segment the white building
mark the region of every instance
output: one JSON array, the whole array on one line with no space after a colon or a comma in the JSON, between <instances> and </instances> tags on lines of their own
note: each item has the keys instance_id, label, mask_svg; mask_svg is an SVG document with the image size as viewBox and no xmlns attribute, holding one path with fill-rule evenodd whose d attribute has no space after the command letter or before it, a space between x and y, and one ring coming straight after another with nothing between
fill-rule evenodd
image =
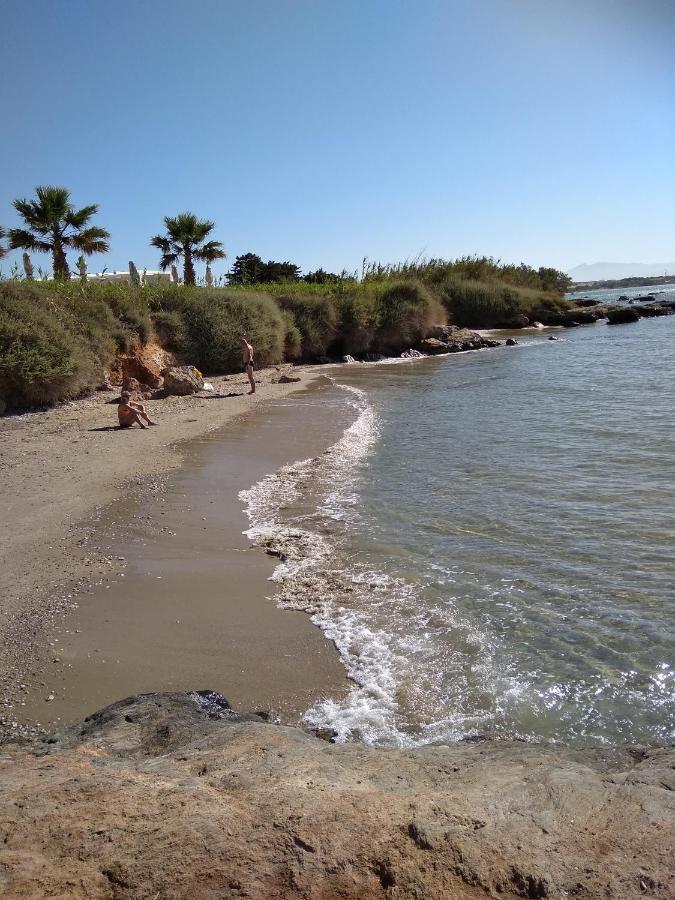
<instances>
[{"instance_id":1,"label":"white building","mask_svg":"<svg viewBox=\"0 0 675 900\"><path fill-rule=\"evenodd\" d=\"M107 271L100 273L87 273L87 282L107 283L112 282L131 282L131 277L128 270L122 270L120 271ZM157 283L172 283L171 272L164 272L157 270L139 270L140 279L142 284ZM80 275L72 273L71 279L79 280Z\"/></svg>"}]
</instances>

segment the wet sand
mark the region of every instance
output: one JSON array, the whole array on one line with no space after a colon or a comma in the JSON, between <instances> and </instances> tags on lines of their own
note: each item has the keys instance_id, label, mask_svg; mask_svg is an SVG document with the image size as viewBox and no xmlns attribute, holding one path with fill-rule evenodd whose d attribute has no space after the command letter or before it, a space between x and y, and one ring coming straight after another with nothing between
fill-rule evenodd
<instances>
[{"instance_id":1,"label":"wet sand","mask_svg":"<svg viewBox=\"0 0 675 900\"><path fill-rule=\"evenodd\" d=\"M337 390L324 378L294 399L275 385L254 415L230 416L227 428L203 428L201 436L180 444L181 467L167 476L144 478L132 495L127 487L99 513L95 527L71 528L78 551L74 554L86 576L80 575L79 586L56 584L64 605L51 620L51 630L33 644L25 633L25 670L20 676L25 687L4 715L20 723L39 722L42 727L73 721L110 702L134 693L163 690L213 689L221 692L239 709L270 709L287 721L297 721L305 709L324 696L339 696L348 685L334 648L303 613L277 609L270 597L275 586L268 581L276 561L254 548L242 533L248 524L237 493L284 464L319 453L336 440L351 419L347 407L343 418L322 414L322 392ZM153 468L146 454L138 457L139 468ZM131 437L139 439L160 433L155 429ZM39 581L40 571L27 567L33 581ZM45 557L55 548L46 544Z\"/></svg>"}]
</instances>

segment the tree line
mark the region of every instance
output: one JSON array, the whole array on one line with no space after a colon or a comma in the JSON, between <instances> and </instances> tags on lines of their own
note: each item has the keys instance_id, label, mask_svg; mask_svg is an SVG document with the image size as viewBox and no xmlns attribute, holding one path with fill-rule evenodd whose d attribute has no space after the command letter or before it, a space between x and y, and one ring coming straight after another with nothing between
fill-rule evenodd
<instances>
[{"instance_id":1,"label":"tree line","mask_svg":"<svg viewBox=\"0 0 675 900\"><path fill-rule=\"evenodd\" d=\"M99 210L96 203L77 210L72 204L69 190L55 186L38 186L35 199L16 199L12 204L23 220L25 227L7 229L0 227L0 259L13 250L51 254L53 263L53 277L59 279L71 278L67 250L79 250L78 269L85 272L84 257L109 251L110 232L89 223ZM205 262L207 266L207 282L211 281L210 264L226 257L222 242L209 238L216 224L209 220L200 220L194 213L186 212L164 218L165 232L151 238L150 245L161 251L160 268L164 272L183 262L183 284L196 285L195 261ZM238 285L290 282L304 280L314 283L337 281L340 277L320 269L302 277L300 267L294 263L270 260L265 263L257 254L247 253L237 257L227 277L228 283ZM31 261L25 260L26 277L32 277ZM8 246L2 243L8 237Z\"/></svg>"},{"instance_id":2,"label":"tree line","mask_svg":"<svg viewBox=\"0 0 675 900\"><path fill-rule=\"evenodd\" d=\"M386 265L363 260L361 276L344 271L338 275L319 268L302 276L300 266L289 261L264 260L256 254L249 252L236 257L226 277L228 284L242 286L299 282L328 285L346 281L374 281L396 279L417 279L427 283L434 283L450 276L471 281L501 282L560 293L566 291L571 283L569 276L555 268L505 264L490 257L471 256L452 261L433 259ZM11 250L23 250L26 278L34 277L28 252L51 253L54 279L70 279L67 250L80 251L77 266L82 278L86 279L86 256L110 251L109 232L90 223L98 211L97 203L76 209L66 188L54 186L38 186L35 199L15 199L12 204L23 220L25 228L0 228L0 259ZM174 216L164 216L164 232L151 238L150 245L161 252L159 266L162 271L173 270L182 262L184 285L196 285L195 261L206 262L206 284L213 284L211 263L227 257L222 243L210 237L216 224L209 220L201 220L194 213L184 212Z\"/></svg>"}]
</instances>

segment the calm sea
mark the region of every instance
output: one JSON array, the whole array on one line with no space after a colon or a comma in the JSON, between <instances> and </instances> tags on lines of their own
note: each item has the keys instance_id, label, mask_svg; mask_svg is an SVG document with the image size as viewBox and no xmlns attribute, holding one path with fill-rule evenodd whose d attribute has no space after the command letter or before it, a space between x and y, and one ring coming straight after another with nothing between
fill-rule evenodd
<instances>
[{"instance_id":1,"label":"calm sea","mask_svg":"<svg viewBox=\"0 0 675 900\"><path fill-rule=\"evenodd\" d=\"M410 362L357 365L331 370L337 385L326 393L326 407L351 404L355 421L328 453L276 472L244 494L253 538L283 555L275 576L280 604L307 610L338 648L355 686L344 700L327 699L306 713L308 723L334 728L341 738L404 747L486 733L575 745L668 741L674 731L675 597L675 316L618 326L605 325L518 333L519 346Z\"/></svg>"}]
</instances>

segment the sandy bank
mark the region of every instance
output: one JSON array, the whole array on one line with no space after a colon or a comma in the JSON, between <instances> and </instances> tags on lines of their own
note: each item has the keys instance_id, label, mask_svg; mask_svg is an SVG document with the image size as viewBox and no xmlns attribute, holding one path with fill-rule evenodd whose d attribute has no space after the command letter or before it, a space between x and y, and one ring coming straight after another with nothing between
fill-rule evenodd
<instances>
[{"instance_id":1,"label":"sandy bank","mask_svg":"<svg viewBox=\"0 0 675 900\"><path fill-rule=\"evenodd\" d=\"M302 381L290 384L274 384L284 369L261 370L257 395L248 397L245 376L237 375L213 379L216 396L174 397L147 402L160 428L115 430L116 408L105 393L49 410L0 419L0 501L3 511L0 577L0 628L2 635L0 682L4 695L4 715L11 729L11 721L27 718L26 709L49 698L56 669L74 669L84 686L91 675L74 659L63 656L63 624L75 639L74 617L84 612L80 597L99 582L109 583L127 564L119 560L119 539L108 526L129 516L134 504L159 503L166 473L179 469L190 441L249 417L243 415L304 389L321 377L319 369L294 369ZM274 669L273 635L279 632L290 644L281 653L296 654L309 641L315 653L331 647L303 616L279 612L265 597L271 564L257 551L258 563L234 580L247 596L247 623L239 622L237 648L244 655L244 636L256 636L268 670ZM245 524L232 483L225 518L232 534L239 536L241 550L248 546L240 534ZM125 645L128 659L147 659L149 648L128 623ZM110 618L110 607L96 607L98 625ZM157 591L145 590L156 610L163 598ZM160 689L155 672L147 684L134 690ZM234 634L229 630L230 675L237 662L232 656ZM111 697L103 693L104 703L125 692L123 684L117 684ZM341 669L322 660L333 681ZM103 632L91 633L94 620L90 616L88 638L92 644ZM159 529L137 519L136 525L150 533ZM216 586L204 614L213 613ZM81 657L97 648L86 645L82 636ZM246 487L249 470L241 467L243 480L239 487ZM250 702L270 700L262 690ZM189 676L198 680L199 671L189 666ZM124 614L120 606L113 619L119 622ZM288 452L297 459L298 448L290 446ZM107 526L106 547L99 539ZM87 704L86 691L81 690L80 701ZM82 715L80 707L65 714ZM101 704L92 699L88 711ZM192 635L198 648L200 635Z\"/></svg>"}]
</instances>

